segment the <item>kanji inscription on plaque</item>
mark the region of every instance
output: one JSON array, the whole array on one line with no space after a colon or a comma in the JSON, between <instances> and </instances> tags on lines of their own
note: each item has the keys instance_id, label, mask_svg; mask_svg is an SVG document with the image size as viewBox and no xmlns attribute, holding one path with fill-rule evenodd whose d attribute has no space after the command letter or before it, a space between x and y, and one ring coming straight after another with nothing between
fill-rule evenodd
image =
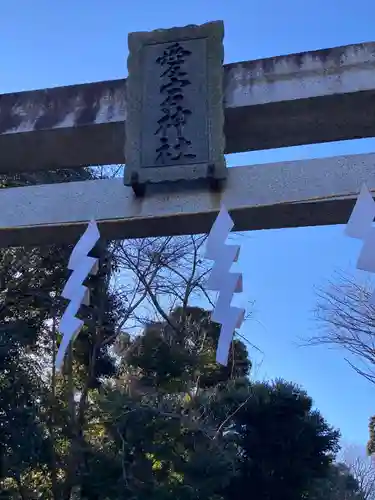
<instances>
[{"instance_id":1,"label":"kanji inscription on plaque","mask_svg":"<svg viewBox=\"0 0 375 500\"><path fill-rule=\"evenodd\" d=\"M194 146L191 141L185 135L186 129L190 128L188 121L194 122L194 115L190 121L190 117L194 112L188 106L186 96L186 92L192 84L187 71L191 57L192 58L194 47L190 50L180 43L176 42L167 45L163 51L163 54L157 57L156 62L162 67L162 71L160 75L161 80L159 90L163 100L160 104L160 113L161 117L157 120L157 128L155 135L159 138L160 143L156 150L155 164L166 165L189 161L196 161L197 156L194 152ZM205 130L207 125L204 118L200 124ZM202 39L197 42L202 44Z\"/></svg>"},{"instance_id":2,"label":"kanji inscription on plaque","mask_svg":"<svg viewBox=\"0 0 375 500\"><path fill-rule=\"evenodd\" d=\"M223 41L224 31L222 22L215 22L197 26L190 26L146 33L133 33L129 35L129 47L127 91L126 142L125 153L126 159L125 184L131 184L135 174L139 183L185 180L203 178L209 175L222 179L226 176L224 153L223 72Z\"/></svg>"}]
</instances>

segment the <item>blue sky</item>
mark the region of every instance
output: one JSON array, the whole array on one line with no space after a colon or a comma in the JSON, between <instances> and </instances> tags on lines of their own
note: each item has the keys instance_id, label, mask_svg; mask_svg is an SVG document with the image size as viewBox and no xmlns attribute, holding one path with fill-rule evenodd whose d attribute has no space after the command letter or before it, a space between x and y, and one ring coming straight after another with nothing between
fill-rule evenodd
<instances>
[{"instance_id":1,"label":"blue sky","mask_svg":"<svg viewBox=\"0 0 375 500\"><path fill-rule=\"evenodd\" d=\"M89 0L54 2L50 0L2 0L0 7L1 28L0 33L0 93L120 78L126 75L127 34L132 31L149 30L221 19L225 22L226 63L375 40L375 3L371 0L358 0L354 3L347 0L283 0L239 0L230 2L226 0L152 1ZM262 366L256 373L261 377L283 377L303 385L329 422L341 428L344 440L361 444L366 443L368 417L375 413L375 388L355 374L345 363L343 353L322 348L301 348L296 346L297 338L313 333L315 328L312 312L316 301L315 286L324 286L337 269L354 270L359 245L343 236L343 227L307 228L249 233L244 240L241 258L246 293L250 299L256 299L255 318L244 327L245 335L264 352ZM363 140L233 155L228 158L231 165L237 165L375 151L375 140Z\"/></svg>"}]
</instances>

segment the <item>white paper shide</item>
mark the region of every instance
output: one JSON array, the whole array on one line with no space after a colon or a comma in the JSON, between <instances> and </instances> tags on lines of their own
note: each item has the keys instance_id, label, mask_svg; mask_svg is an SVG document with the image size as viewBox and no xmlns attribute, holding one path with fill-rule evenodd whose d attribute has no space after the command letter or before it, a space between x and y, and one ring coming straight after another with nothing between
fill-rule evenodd
<instances>
[{"instance_id":1,"label":"white paper shide","mask_svg":"<svg viewBox=\"0 0 375 500\"><path fill-rule=\"evenodd\" d=\"M62 335L62 339L57 353L55 365L57 370L60 370L63 364L65 354L70 343L76 338L85 323L76 316L82 304L89 305L89 291L87 287L83 285L84 280L91 274L96 274L98 270L98 259L87 255L94 247L100 238L100 234L97 225L95 221L91 221L86 230L74 248L69 259L68 268L72 272L62 292L62 297L70 301L60 321L59 330Z\"/></svg>"},{"instance_id":2,"label":"white paper shide","mask_svg":"<svg viewBox=\"0 0 375 500\"><path fill-rule=\"evenodd\" d=\"M229 351L235 329L241 327L246 310L236 307L230 305L234 294L242 292L242 273L231 273L230 269L232 265L238 258L240 249L240 245L227 245L226 241L234 225L234 223L226 209L222 207L218 216L209 234L206 245L206 258L215 261L206 285L209 290L218 291L219 293L214 310L211 316L212 321L221 324L221 329L216 356L216 360L219 364L227 366L228 362Z\"/></svg>"},{"instance_id":3,"label":"white paper shide","mask_svg":"<svg viewBox=\"0 0 375 500\"><path fill-rule=\"evenodd\" d=\"M371 194L366 185L363 185L345 230L346 235L352 238L363 240L363 244L357 263L357 269L373 273L375 273L375 229L373 224L375 215L375 203ZM370 303L375 306L375 291L370 298Z\"/></svg>"}]
</instances>

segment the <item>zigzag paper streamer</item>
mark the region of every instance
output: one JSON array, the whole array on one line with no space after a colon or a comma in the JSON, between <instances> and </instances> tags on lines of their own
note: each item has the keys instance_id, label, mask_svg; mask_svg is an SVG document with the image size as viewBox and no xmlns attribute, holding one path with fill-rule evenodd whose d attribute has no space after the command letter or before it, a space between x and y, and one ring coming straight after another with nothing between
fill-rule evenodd
<instances>
[{"instance_id":1,"label":"zigzag paper streamer","mask_svg":"<svg viewBox=\"0 0 375 500\"><path fill-rule=\"evenodd\" d=\"M238 258L240 249L240 245L227 245L226 240L234 225L234 223L226 209L222 207L209 234L206 245L206 258L215 261L206 285L208 289L219 292L219 294L214 310L211 316L212 321L222 324L216 355L216 361L220 364L226 366L228 362L229 351L235 329L241 326L244 318L245 310L241 308L231 306L233 294L242 292L242 273L231 273L230 269L232 265Z\"/></svg>"},{"instance_id":2,"label":"zigzag paper streamer","mask_svg":"<svg viewBox=\"0 0 375 500\"><path fill-rule=\"evenodd\" d=\"M373 225L375 214L375 203L371 194L365 183L362 187L351 215L345 229L346 236L362 240L363 244L357 263L357 269L375 273L375 229ZM370 299L370 303L375 305L375 293L374 291Z\"/></svg>"},{"instance_id":3,"label":"zigzag paper streamer","mask_svg":"<svg viewBox=\"0 0 375 500\"><path fill-rule=\"evenodd\" d=\"M68 268L72 272L62 292L62 297L71 300L60 321L59 330L63 337L57 353L55 365L57 370L61 369L66 351L70 343L76 338L83 326L84 322L76 317L81 304L89 305L89 289L82 284L89 274L96 274L98 270L98 259L87 255L94 247L100 238L100 234L97 225L95 221L91 221L86 230L74 248L69 259Z\"/></svg>"}]
</instances>

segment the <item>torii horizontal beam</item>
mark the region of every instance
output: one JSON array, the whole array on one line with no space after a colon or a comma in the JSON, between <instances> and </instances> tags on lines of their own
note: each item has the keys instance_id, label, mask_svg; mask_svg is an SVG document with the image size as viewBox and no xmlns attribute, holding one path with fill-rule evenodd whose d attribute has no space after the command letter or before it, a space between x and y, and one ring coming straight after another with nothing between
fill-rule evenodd
<instances>
[{"instance_id":1,"label":"torii horizontal beam","mask_svg":"<svg viewBox=\"0 0 375 500\"><path fill-rule=\"evenodd\" d=\"M188 186L183 191L172 184L151 186L145 198L135 198L131 188L124 186L121 178L13 188L0 190L0 246L23 245L36 245L46 243L72 242L77 239L90 219L95 218L99 224L103 236L110 239L202 233L208 231L223 202L235 221L235 230L246 230L346 223L361 185L365 182L370 190L375 191L375 154L369 154L229 168L227 183L222 193L214 193L207 190L207 186Z\"/></svg>"},{"instance_id":2,"label":"torii horizontal beam","mask_svg":"<svg viewBox=\"0 0 375 500\"><path fill-rule=\"evenodd\" d=\"M336 48L231 64L224 66L225 121L226 153L232 153L296 145L375 136L375 43L365 43ZM0 172L9 172L122 163L126 161L124 155L126 111L126 79L104 82L0 95Z\"/></svg>"}]
</instances>

